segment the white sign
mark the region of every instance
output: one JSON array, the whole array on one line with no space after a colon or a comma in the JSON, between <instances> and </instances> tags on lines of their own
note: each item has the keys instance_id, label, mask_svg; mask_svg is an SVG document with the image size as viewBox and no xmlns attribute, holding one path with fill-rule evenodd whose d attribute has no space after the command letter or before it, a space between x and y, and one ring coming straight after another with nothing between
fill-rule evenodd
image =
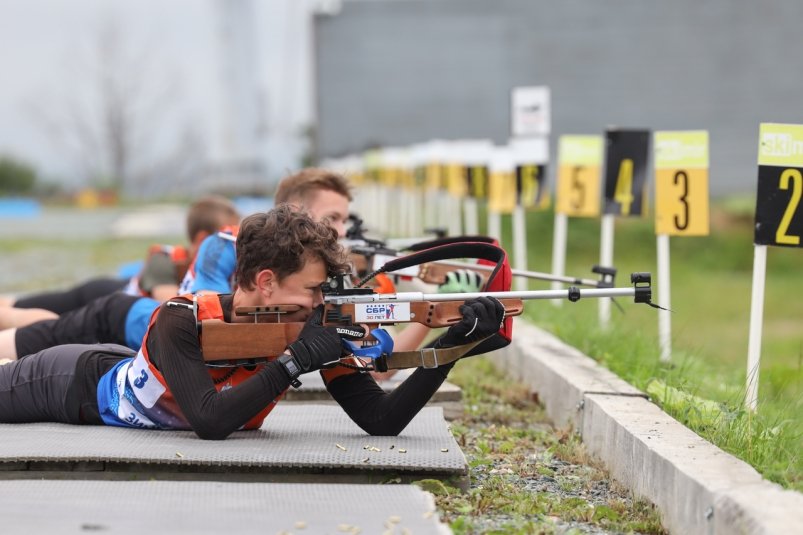
<instances>
[{"instance_id":1,"label":"white sign","mask_svg":"<svg viewBox=\"0 0 803 535\"><path fill-rule=\"evenodd\" d=\"M355 317L357 323L394 323L398 321L410 321L410 302L400 302L398 303L361 303L355 304Z\"/></svg>"},{"instance_id":2,"label":"white sign","mask_svg":"<svg viewBox=\"0 0 803 535\"><path fill-rule=\"evenodd\" d=\"M551 130L550 91L548 86L533 86L531 87L518 87L513 89L511 101L512 118L511 123L512 137L539 135L544 136L550 135Z\"/></svg>"}]
</instances>

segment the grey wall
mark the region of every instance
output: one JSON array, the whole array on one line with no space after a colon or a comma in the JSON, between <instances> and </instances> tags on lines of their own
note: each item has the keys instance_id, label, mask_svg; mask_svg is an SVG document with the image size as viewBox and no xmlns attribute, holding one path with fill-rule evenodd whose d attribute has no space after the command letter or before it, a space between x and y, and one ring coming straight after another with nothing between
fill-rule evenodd
<instances>
[{"instance_id":1,"label":"grey wall","mask_svg":"<svg viewBox=\"0 0 803 535\"><path fill-rule=\"evenodd\" d=\"M347 0L337 16L318 15L315 20L316 57L317 147L319 156L337 156L375 145L405 145L435 138L490 138L502 144L509 138L510 89L522 85L549 85L552 93L553 146L559 134L601 134L608 125L650 128L654 130L709 129L711 138L711 192L755 192L758 124L762 122L803 123L803 3L798 0L373 0Z\"/></svg>"}]
</instances>

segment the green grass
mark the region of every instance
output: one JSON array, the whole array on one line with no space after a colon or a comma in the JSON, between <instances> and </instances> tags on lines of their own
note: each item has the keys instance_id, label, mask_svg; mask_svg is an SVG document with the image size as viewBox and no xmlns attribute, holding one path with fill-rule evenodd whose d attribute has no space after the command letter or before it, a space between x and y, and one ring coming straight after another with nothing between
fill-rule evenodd
<instances>
[{"instance_id":1,"label":"green grass","mask_svg":"<svg viewBox=\"0 0 803 535\"><path fill-rule=\"evenodd\" d=\"M463 389L464 416L451 424L451 431L467 458L471 472L472 486L466 493L436 480L419 480L418 485L434 494L441 516L457 535L481 533L526 534L587 533L595 528L616 533L664 534L655 506L633 498L627 490L612 481L600 466L591 459L579 437L567 430L553 429L543 410L532 397L524 385L512 382L494 366L492 357L473 357L460 361L448 378ZM602 493L592 492L604 488Z\"/></svg>"},{"instance_id":2,"label":"green grass","mask_svg":"<svg viewBox=\"0 0 803 535\"><path fill-rule=\"evenodd\" d=\"M676 237L671 239L672 367L659 364L657 310L619 298L624 313L613 307L610 329L599 329L597 301L590 299L558 308L545 301L528 302L526 314L534 322L575 346L643 390L655 379L705 400L714 400L722 409L716 418L700 418L699 399L665 400L668 412L717 445L750 463L769 479L790 488L803 491L803 361L803 301L796 296L803 295L803 250L771 247L768 257L758 409L756 415L743 410L753 262L752 218L722 202L712 206L712 233L706 237ZM656 281L656 250L652 220L629 219L616 221L614 265L618 269L617 286L629 286L629 274L634 271L651 271ZM590 278L590 267L599 261L599 221L571 219L569 225L566 274ZM528 213L529 270L551 271L552 213ZM530 289L548 288L548 283L532 282Z\"/></svg>"},{"instance_id":3,"label":"green grass","mask_svg":"<svg viewBox=\"0 0 803 535\"><path fill-rule=\"evenodd\" d=\"M73 240L15 239L0 238L0 271L3 275L0 279L0 293L15 293L19 294L55 289L65 289L90 278L101 276L114 276L121 265L125 263L144 260L147 255L148 247L156 243L182 243L186 240L180 236L169 236L161 238L132 238Z\"/></svg>"}]
</instances>

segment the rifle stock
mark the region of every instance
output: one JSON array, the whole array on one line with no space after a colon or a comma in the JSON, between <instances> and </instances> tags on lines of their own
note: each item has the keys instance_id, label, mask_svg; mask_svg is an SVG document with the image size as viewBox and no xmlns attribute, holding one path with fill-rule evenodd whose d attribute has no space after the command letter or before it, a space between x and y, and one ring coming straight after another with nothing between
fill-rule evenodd
<instances>
[{"instance_id":1,"label":"rifle stock","mask_svg":"<svg viewBox=\"0 0 803 535\"><path fill-rule=\"evenodd\" d=\"M201 321L201 340L203 356L205 361L210 361L275 358L283 353L287 345L297 338L304 324L300 322L280 323L230 323L213 319Z\"/></svg>"},{"instance_id":2,"label":"rifle stock","mask_svg":"<svg viewBox=\"0 0 803 535\"><path fill-rule=\"evenodd\" d=\"M297 339L305 323L299 322L278 323L268 316L274 322L248 323L228 323L221 320L205 320L201 322L201 346L204 360L208 362L266 359L271 360L282 354L288 344ZM324 325L336 325L367 324L371 329L384 325L415 322L431 327L445 327L458 322L463 317L458 310L463 301L446 301L440 302L421 301L410 303L410 320L391 319L384 321L355 321L357 303L325 304ZM505 307L505 316L517 316L523 312L524 307L522 299L507 298L500 300ZM254 315L259 307L242 307L235 311L236 316Z\"/></svg>"},{"instance_id":3,"label":"rifle stock","mask_svg":"<svg viewBox=\"0 0 803 535\"><path fill-rule=\"evenodd\" d=\"M445 263L434 262L430 262L420 265L419 278L426 283L439 285L445 283L447 274L457 269L454 265L450 265ZM478 273L484 282L487 278L492 268L484 269L481 267L477 267L466 264L459 268Z\"/></svg>"}]
</instances>

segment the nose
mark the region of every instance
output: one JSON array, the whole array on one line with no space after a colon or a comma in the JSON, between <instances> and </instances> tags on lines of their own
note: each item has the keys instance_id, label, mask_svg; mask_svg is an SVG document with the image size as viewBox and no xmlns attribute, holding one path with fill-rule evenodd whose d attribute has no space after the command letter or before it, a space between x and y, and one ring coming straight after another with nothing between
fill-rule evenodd
<instances>
[{"instance_id":1,"label":"nose","mask_svg":"<svg viewBox=\"0 0 803 535\"><path fill-rule=\"evenodd\" d=\"M338 234L338 238L344 238L346 235L346 225L344 221L342 220L338 220L340 221L333 222L333 225Z\"/></svg>"},{"instance_id":2,"label":"nose","mask_svg":"<svg viewBox=\"0 0 803 535\"><path fill-rule=\"evenodd\" d=\"M312 308L314 308L324 303L322 289L319 287L314 289L313 296L313 303Z\"/></svg>"}]
</instances>

